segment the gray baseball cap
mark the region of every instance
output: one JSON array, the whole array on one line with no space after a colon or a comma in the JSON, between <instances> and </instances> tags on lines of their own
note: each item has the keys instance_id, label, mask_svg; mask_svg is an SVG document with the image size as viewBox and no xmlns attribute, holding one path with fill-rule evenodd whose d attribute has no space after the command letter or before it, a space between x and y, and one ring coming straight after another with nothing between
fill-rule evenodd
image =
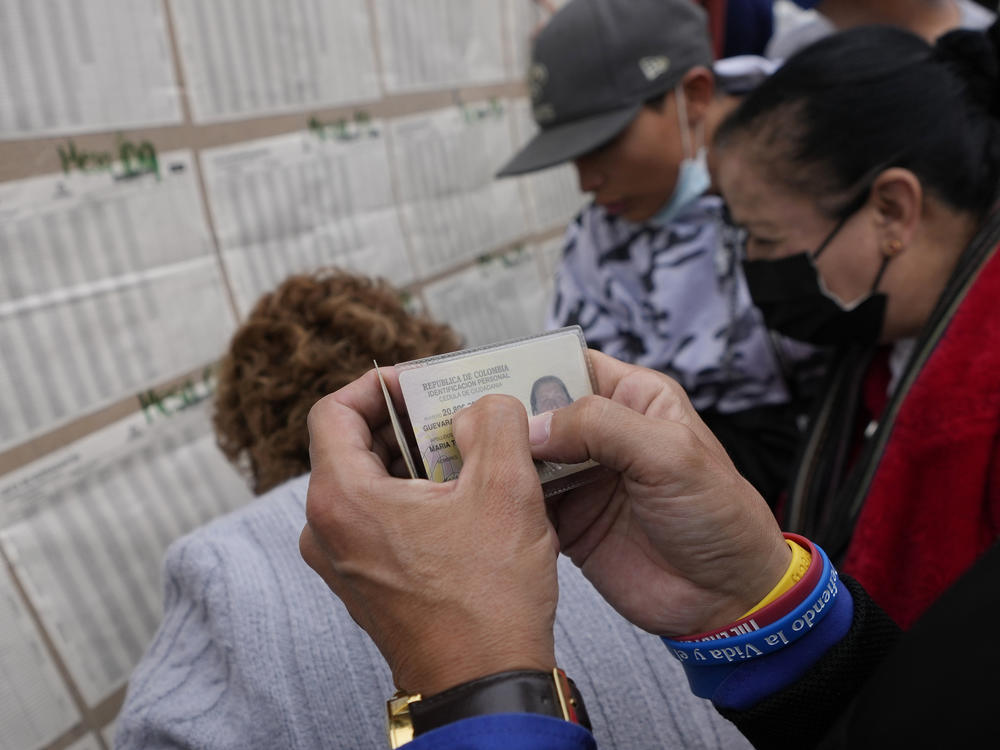
<instances>
[{"instance_id":1,"label":"gray baseball cap","mask_svg":"<svg viewBox=\"0 0 1000 750\"><path fill-rule=\"evenodd\" d=\"M700 66L712 67L713 56L705 12L692 0L571 0L554 15L534 40L527 81L532 99L532 115L541 131L497 173L499 177L528 173L573 160L614 138L632 122L644 102L670 91L692 67Z\"/></svg>"}]
</instances>

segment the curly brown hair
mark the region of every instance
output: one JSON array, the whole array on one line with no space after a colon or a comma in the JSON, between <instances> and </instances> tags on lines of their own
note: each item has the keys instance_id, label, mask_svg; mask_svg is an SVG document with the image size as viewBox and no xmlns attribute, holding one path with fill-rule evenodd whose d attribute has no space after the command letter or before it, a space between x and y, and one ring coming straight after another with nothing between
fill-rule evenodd
<instances>
[{"instance_id":1,"label":"curly brown hair","mask_svg":"<svg viewBox=\"0 0 1000 750\"><path fill-rule=\"evenodd\" d=\"M334 269L323 269L313 273L291 276L272 292L265 294L233 337L228 351L221 361L213 420L219 448L241 471L250 475L255 493L260 494L285 481L309 471L307 415L314 402L363 375L376 359L381 366L456 350L460 340L451 328L405 310L400 292L386 282L353 275Z\"/></svg>"}]
</instances>

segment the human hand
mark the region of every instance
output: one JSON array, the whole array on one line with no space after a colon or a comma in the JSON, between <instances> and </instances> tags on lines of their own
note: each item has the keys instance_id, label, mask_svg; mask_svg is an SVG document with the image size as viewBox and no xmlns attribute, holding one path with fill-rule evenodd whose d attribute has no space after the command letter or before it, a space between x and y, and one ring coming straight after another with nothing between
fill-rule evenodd
<instances>
[{"instance_id":1,"label":"human hand","mask_svg":"<svg viewBox=\"0 0 1000 750\"><path fill-rule=\"evenodd\" d=\"M558 593L556 567L558 540L546 516L543 497L528 447L527 416L522 404L509 396L486 396L457 414L452 428L464 463L458 480L441 484L398 477L398 450L375 371L318 402L309 414L311 473L306 509L307 524L299 538L302 556L344 602L353 618L368 632L390 666L397 687L429 696L472 679L511 669L551 669L555 666L553 628ZM398 380L392 367L381 370L398 403Z\"/></svg>"},{"instance_id":2,"label":"human hand","mask_svg":"<svg viewBox=\"0 0 1000 750\"><path fill-rule=\"evenodd\" d=\"M682 388L664 374L626 364L592 350L589 354L600 392L549 414L531 418L532 453L536 458L569 463L593 459L617 473L558 497L552 511L563 552L569 555L602 594L625 618L653 633L675 637L711 630L736 620L757 603L782 578L791 556L769 507L749 483L740 476L722 447L697 415Z\"/></svg>"}]
</instances>

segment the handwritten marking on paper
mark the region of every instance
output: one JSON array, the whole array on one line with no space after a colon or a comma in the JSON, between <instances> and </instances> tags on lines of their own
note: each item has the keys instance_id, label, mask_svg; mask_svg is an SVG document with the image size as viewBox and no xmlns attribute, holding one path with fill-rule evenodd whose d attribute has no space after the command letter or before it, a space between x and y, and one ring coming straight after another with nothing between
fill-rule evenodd
<instances>
[{"instance_id":1,"label":"handwritten marking on paper","mask_svg":"<svg viewBox=\"0 0 1000 750\"><path fill-rule=\"evenodd\" d=\"M498 98L492 97L487 102L479 104L471 104L459 103L459 107L462 113L464 120L467 124L471 124L488 119L498 119L503 116L504 110L503 105Z\"/></svg>"},{"instance_id":2,"label":"handwritten marking on paper","mask_svg":"<svg viewBox=\"0 0 1000 750\"><path fill-rule=\"evenodd\" d=\"M155 147L150 141L144 140L137 144L119 135L116 151L84 150L77 147L74 141L70 140L65 146L61 145L57 148L63 172L68 175L73 170L85 173L105 172L110 173L115 180L129 179L149 174L159 177L159 164ZM121 168L115 171L116 159Z\"/></svg>"},{"instance_id":3,"label":"handwritten marking on paper","mask_svg":"<svg viewBox=\"0 0 1000 750\"><path fill-rule=\"evenodd\" d=\"M189 408L211 397L216 390L216 376L215 367L210 365L205 368L199 377L192 377L168 388L158 390L153 388L137 394L141 409L148 425L156 419L162 417L168 418Z\"/></svg>"},{"instance_id":4,"label":"handwritten marking on paper","mask_svg":"<svg viewBox=\"0 0 1000 750\"><path fill-rule=\"evenodd\" d=\"M324 122L314 115L310 117L307 124L309 131L322 141L330 140L342 142L348 142L358 140L362 138L378 138L381 134L379 129L374 123L370 115L364 111L356 111L352 118L340 118L331 122Z\"/></svg>"}]
</instances>

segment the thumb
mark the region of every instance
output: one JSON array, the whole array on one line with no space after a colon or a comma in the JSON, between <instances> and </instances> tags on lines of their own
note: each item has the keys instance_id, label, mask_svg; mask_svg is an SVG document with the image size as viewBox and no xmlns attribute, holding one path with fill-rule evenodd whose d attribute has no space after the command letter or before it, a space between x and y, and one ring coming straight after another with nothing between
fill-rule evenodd
<instances>
[{"instance_id":1,"label":"thumb","mask_svg":"<svg viewBox=\"0 0 1000 750\"><path fill-rule=\"evenodd\" d=\"M726 471L726 462L721 464L712 445L705 445L696 429L685 423L668 419L654 419L642 414L623 404L598 396L588 396L553 412L533 417L531 425L531 453L537 459L568 463L576 463L591 459L644 485L661 485L683 479L690 489L715 481L719 471Z\"/></svg>"},{"instance_id":2,"label":"thumb","mask_svg":"<svg viewBox=\"0 0 1000 750\"><path fill-rule=\"evenodd\" d=\"M462 457L462 467L457 482L475 485L481 489L504 488L503 494L519 497L534 493L541 495L540 484L534 466L529 445L527 413L523 404L514 397L503 395L486 395L460 411L454 418L452 427L456 445Z\"/></svg>"}]
</instances>

